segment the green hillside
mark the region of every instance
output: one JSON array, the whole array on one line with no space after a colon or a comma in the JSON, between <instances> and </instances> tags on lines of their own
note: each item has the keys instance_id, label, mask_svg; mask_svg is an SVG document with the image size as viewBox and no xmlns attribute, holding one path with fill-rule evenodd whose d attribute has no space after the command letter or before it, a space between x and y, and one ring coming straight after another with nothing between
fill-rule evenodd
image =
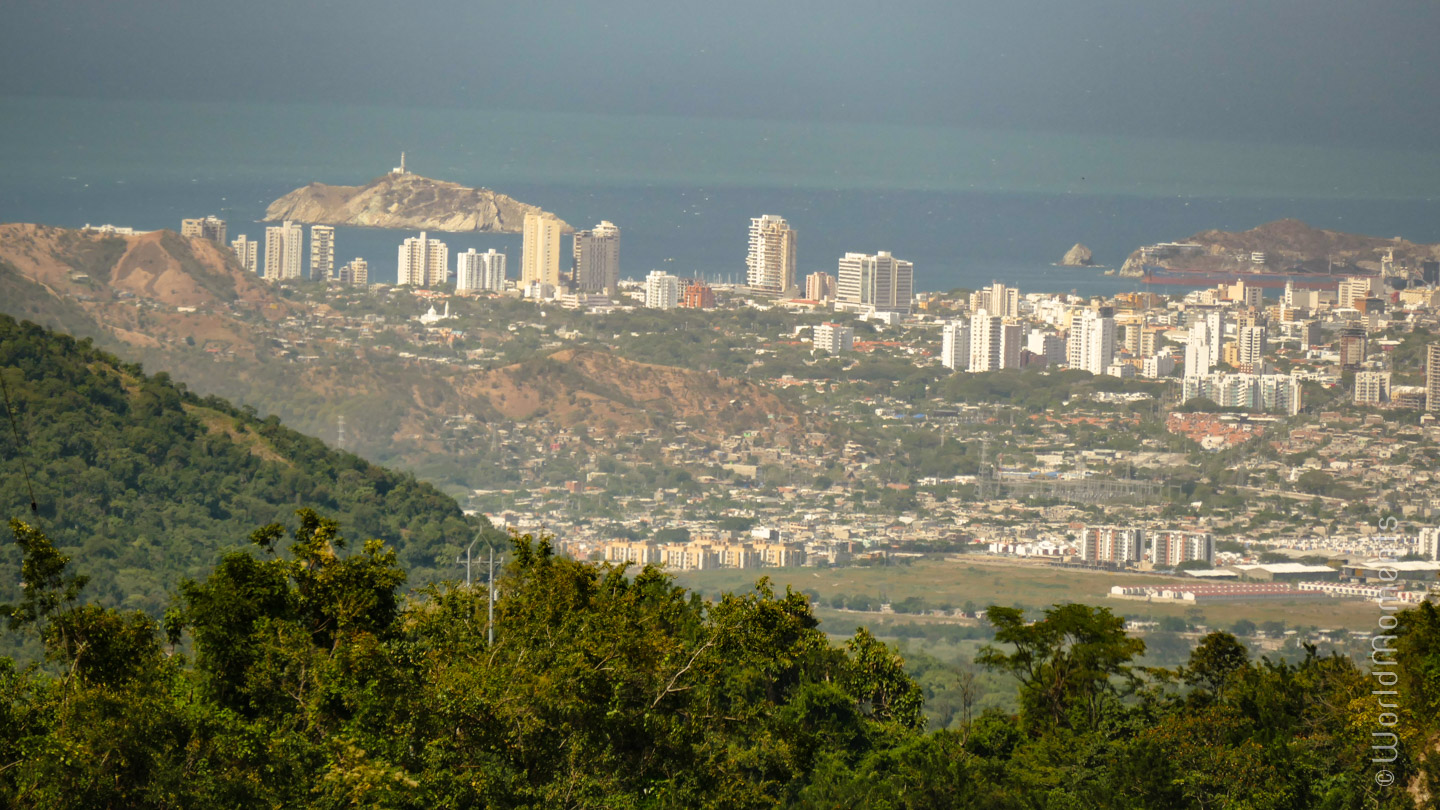
<instances>
[{"instance_id":1,"label":"green hillside","mask_svg":"<svg viewBox=\"0 0 1440 810\"><path fill-rule=\"evenodd\" d=\"M451 498L409 475L386 470L282 426L276 418L260 419L215 397L200 398L161 374L151 376L79 340L0 315L0 369L8 386L20 444L0 413L0 517L34 521L92 577L86 592L103 604L135 608L158 616L182 578L202 578L225 552L242 547L254 526L273 522L292 523L296 506L313 506L339 518L357 534L381 539L396 548L412 585L455 575L455 551L489 523L465 518ZM19 580L17 559L0 556L0 602L15 598ZM27 464L39 513L31 515L21 459Z\"/></svg>"}]
</instances>

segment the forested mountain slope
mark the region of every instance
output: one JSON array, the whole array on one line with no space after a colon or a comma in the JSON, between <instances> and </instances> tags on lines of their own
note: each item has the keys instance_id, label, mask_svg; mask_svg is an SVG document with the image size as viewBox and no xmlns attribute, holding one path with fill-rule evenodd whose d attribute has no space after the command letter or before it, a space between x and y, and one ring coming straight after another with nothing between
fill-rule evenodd
<instances>
[{"instance_id":1,"label":"forested mountain slope","mask_svg":"<svg viewBox=\"0 0 1440 810\"><path fill-rule=\"evenodd\" d=\"M20 444L6 422L0 422L0 504L5 518L22 517L40 525L92 578L88 591L102 603L138 608L157 615L182 577L202 577L224 551L241 546L255 525L292 521L296 505L313 505L339 516L358 534L382 539L396 548L414 583L454 575L455 548L468 542L482 523L464 518L454 500L409 475L386 470L284 427L274 417L262 420L219 399L196 397L161 373L151 377L82 341L0 315L0 369L8 388ZM14 597L19 579L17 558L0 555L0 602ZM39 513L32 515L21 460L27 465Z\"/></svg>"}]
</instances>

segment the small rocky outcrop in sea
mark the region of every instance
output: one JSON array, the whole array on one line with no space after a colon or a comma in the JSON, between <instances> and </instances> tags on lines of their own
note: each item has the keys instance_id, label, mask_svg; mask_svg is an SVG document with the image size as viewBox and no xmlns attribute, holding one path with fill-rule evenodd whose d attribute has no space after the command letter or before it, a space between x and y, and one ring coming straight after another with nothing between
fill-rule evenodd
<instances>
[{"instance_id":1,"label":"small rocky outcrop in sea","mask_svg":"<svg viewBox=\"0 0 1440 810\"><path fill-rule=\"evenodd\" d=\"M1068 251L1065 254L1061 261L1061 265L1066 266L1091 266L1094 264L1092 251L1087 247L1081 243L1077 243Z\"/></svg>"}]
</instances>

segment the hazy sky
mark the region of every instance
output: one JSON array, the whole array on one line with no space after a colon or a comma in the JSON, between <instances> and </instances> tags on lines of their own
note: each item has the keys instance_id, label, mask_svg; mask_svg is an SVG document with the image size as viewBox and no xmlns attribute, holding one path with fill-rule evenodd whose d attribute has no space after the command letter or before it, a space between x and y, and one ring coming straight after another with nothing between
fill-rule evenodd
<instances>
[{"instance_id":1,"label":"hazy sky","mask_svg":"<svg viewBox=\"0 0 1440 810\"><path fill-rule=\"evenodd\" d=\"M915 123L1210 139L1435 148L1440 127L1440 4L1429 0L1259 0L1223 3L1188 0L1093 0L969 2L797 0L697 2L614 0L601 3L353 0L318 2L262 0L18 0L6 4L0 29L0 94L99 96L260 101L326 98L339 102L741 117L811 121L887 119Z\"/></svg>"}]
</instances>

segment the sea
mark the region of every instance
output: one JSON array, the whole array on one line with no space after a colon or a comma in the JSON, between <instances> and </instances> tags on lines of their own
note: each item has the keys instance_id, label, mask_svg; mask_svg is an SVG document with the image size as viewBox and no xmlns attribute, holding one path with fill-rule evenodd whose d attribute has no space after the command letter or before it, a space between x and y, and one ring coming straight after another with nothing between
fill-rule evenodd
<instances>
[{"instance_id":1,"label":"sea","mask_svg":"<svg viewBox=\"0 0 1440 810\"><path fill-rule=\"evenodd\" d=\"M942 291L1004 281L1025 291L1106 294L1143 289L1169 293L1183 289L1103 274L1141 244L1177 240L1209 228L1236 230L1291 216L1322 228L1440 243L1440 152L1358 149L1285 143L1168 140L1096 134L1003 131L909 125L580 114L540 111L27 97L3 97L0 111L0 219L72 227L88 224L177 229L182 218L214 214L227 220L229 234L262 238L267 203L308 182L359 185L391 170L404 150L408 169L428 177L487 187L549 210L579 228L609 219L622 229L622 275L640 279L653 268L722 282L743 280L749 219L765 214L783 215L797 232L799 272L833 271L843 253L887 250L914 263L917 289ZM374 281L394 281L396 246L412 232L339 227L336 262L365 257ZM518 265L518 234L441 234L453 252L494 247ZM1090 247L1100 268L1062 268L1055 263L1077 241Z\"/></svg>"}]
</instances>

